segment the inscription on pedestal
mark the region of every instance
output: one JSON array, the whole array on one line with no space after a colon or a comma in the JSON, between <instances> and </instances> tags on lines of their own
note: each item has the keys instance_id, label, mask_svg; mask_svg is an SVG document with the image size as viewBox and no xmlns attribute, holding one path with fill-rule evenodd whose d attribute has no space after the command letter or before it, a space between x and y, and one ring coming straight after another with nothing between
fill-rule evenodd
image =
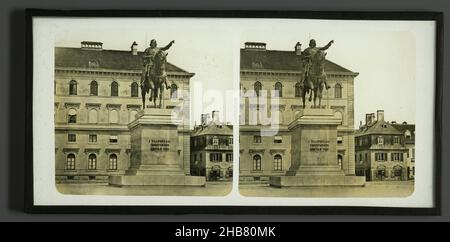
<instances>
[{"instance_id":1,"label":"inscription on pedestal","mask_svg":"<svg viewBox=\"0 0 450 242\"><path fill-rule=\"evenodd\" d=\"M329 146L330 142L329 140L310 140L310 151L313 152L320 152L327 151L329 150Z\"/></svg>"},{"instance_id":2,"label":"inscription on pedestal","mask_svg":"<svg viewBox=\"0 0 450 242\"><path fill-rule=\"evenodd\" d=\"M150 146L150 151L161 152L166 152L170 150L170 144L171 144L170 140L162 139L151 139L149 140Z\"/></svg>"}]
</instances>

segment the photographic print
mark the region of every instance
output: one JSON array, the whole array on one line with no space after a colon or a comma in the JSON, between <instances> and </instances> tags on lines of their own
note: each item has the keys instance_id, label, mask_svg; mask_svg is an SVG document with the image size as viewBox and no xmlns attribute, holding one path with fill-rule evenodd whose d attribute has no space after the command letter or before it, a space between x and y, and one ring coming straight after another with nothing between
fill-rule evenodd
<instances>
[{"instance_id":1,"label":"photographic print","mask_svg":"<svg viewBox=\"0 0 450 242\"><path fill-rule=\"evenodd\" d=\"M439 202L439 156L440 100L439 15L427 14L386 15L368 14L363 21L358 14L291 12L214 12L124 11L122 15L107 11L69 12L34 10L29 12L28 46L29 116L28 131L27 204L30 211L79 212L86 211L136 213L294 213L327 214L330 208L341 214L384 213L436 213Z\"/></svg>"},{"instance_id":2,"label":"photographic print","mask_svg":"<svg viewBox=\"0 0 450 242\"><path fill-rule=\"evenodd\" d=\"M215 38L197 30L186 31L186 37L175 40L182 32L173 27L146 27L146 23L140 23L131 30L127 30L127 25L120 25L113 29L107 29L108 21L102 21L93 26L77 25L55 40L54 58L55 64L55 179L57 190L64 194L143 195L200 195L204 196L225 195L230 192L233 172L233 128L231 124L220 119L220 110L212 109L216 104L207 106L208 113L196 114L202 105L196 105L195 116L191 120L191 88L206 90L213 85L231 89L230 82L225 82L220 78L231 78L230 56L207 45L210 41L229 50L231 42L225 42L226 34L216 33ZM223 73L221 77L216 77L216 73ZM222 36L222 41L215 39Z\"/></svg>"},{"instance_id":3,"label":"photographic print","mask_svg":"<svg viewBox=\"0 0 450 242\"><path fill-rule=\"evenodd\" d=\"M253 32L255 37L246 39L241 50L241 91L240 160L240 187L242 195L269 196L283 196L402 197L411 195L414 191L415 157L416 69L415 37L406 31L361 31L354 35L350 32L326 31L327 27L315 28L305 27L293 32L288 31L275 35L285 37L281 38L261 32ZM265 42L247 41L256 38L269 41ZM280 46L282 49L271 49L270 46Z\"/></svg>"}]
</instances>

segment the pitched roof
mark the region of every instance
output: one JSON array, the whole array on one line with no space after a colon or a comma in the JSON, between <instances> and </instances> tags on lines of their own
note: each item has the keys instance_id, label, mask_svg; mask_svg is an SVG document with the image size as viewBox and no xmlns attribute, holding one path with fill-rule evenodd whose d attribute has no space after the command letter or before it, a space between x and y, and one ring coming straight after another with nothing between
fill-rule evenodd
<instances>
[{"instance_id":1,"label":"pitched roof","mask_svg":"<svg viewBox=\"0 0 450 242\"><path fill-rule=\"evenodd\" d=\"M413 124L402 124L396 123L391 125L398 130L403 134L405 134L406 131L410 131L411 135L411 137L406 139L407 142L414 142L415 140L415 125Z\"/></svg>"},{"instance_id":2,"label":"pitched roof","mask_svg":"<svg viewBox=\"0 0 450 242\"><path fill-rule=\"evenodd\" d=\"M358 130L356 132L355 136L359 136L373 134L392 134L400 135L404 134L397 129L390 123L385 121L380 120L379 122L378 120L366 125L365 125Z\"/></svg>"},{"instance_id":3,"label":"pitched roof","mask_svg":"<svg viewBox=\"0 0 450 242\"><path fill-rule=\"evenodd\" d=\"M104 50L106 49L97 50L77 48L63 47L55 47L55 67L78 68L90 68L90 63L94 62L98 63L98 68L104 69L121 70L142 70L142 57L143 52L140 52L136 55L132 55L131 51L115 50ZM179 72L187 74L191 74L190 73L168 62L167 61L166 70L168 72Z\"/></svg>"},{"instance_id":4,"label":"pitched roof","mask_svg":"<svg viewBox=\"0 0 450 242\"><path fill-rule=\"evenodd\" d=\"M303 67L300 56L296 55L294 51L265 50L241 49L240 54L240 69L264 69L269 70L292 71L302 71ZM342 72L355 73L333 62L326 60L325 65L325 71L330 72Z\"/></svg>"},{"instance_id":5,"label":"pitched roof","mask_svg":"<svg viewBox=\"0 0 450 242\"><path fill-rule=\"evenodd\" d=\"M213 121L206 125L196 127L192 133L191 136L211 135L233 135L233 129L231 125L224 124L219 122L215 122Z\"/></svg>"}]
</instances>

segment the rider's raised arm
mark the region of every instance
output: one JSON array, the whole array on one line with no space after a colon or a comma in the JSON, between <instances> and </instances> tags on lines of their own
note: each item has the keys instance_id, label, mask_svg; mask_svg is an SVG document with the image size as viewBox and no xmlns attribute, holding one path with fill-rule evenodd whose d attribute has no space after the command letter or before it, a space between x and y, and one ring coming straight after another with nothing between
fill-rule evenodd
<instances>
[{"instance_id":1,"label":"rider's raised arm","mask_svg":"<svg viewBox=\"0 0 450 242\"><path fill-rule=\"evenodd\" d=\"M173 44L175 41L171 41L169 44L164 47L161 48L161 50L165 51L169 49Z\"/></svg>"},{"instance_id":2,"label":"rider's raised arm","mask_svg":"<svg viewBox=\"0 0 450 242\"><path fill-rule=\"evenodd\" d=\"M331 45L332 43L333 45L334 41L332 39L326 46L318 48L321 50L327 50Z\"/></svg>"}]
</instances>

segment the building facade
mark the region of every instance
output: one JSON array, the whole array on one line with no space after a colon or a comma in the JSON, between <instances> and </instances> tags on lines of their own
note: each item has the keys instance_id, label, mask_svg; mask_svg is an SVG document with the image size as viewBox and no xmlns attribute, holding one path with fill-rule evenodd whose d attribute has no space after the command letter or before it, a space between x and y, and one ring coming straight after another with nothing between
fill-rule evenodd
<instances>
[{"instance_id":1,"label":"building facade","mask_svg":"<svg viewBox=\"0 0 450 242\"><path fill-rule=\"evenodd\" d=\"M128 124L135 119L135 114L143 108L140 87L140 80L142 69L142 52L138 51L137 44L133 43L129 51L103 49L103 44L99 42L81 42L81 48L55 47L54 109L55 137L55 165L57 182L107 182L108 176L122 174L127 170L130 164L130 136ZM183 91L189 91L189 80L194 75L168 62L166 66L169 82L172 88L164 93L164 108L179 108L184 111L189 108L189 99L179 94ZM190 170L189 110L184 113L183 123L180 127L179 145L180 163L188 175Z\"/></svg>"},{"instance_id":2,"label":"building facade","mask_svg":"<svg viewBox=\"0 0 450 242\"><path fill-rule=\"evenodd\" d=\"M240 114L240 181L265 181L271 176L284 175L291 165L291 146L296 145L291 142L291 133L287 127L295 119L295 114L303 108L301 97L300 83L304 73L303 66L300 56L302 52L300 44L295 45L292 51L267 50L265 43L246 42L245 49L241 49L240 78L241 101ZM336 161L346 175L355 175L354 156L354 79L358 74L327 60L325 64L325 71L327 75L327 83L331 88L324 92L323 107L329 106L342 121L338 128L337 154ZM261 113L273 122L269 124L260 117ZM252 95L258 97L257 103L250 101ZM307 102L308 107L312 104ZM264 95L265 90L268 94Z\"/></svg>"},{"instance_id":3,"label":"building facade","mask_svg":"<svg viewBox=\"0 0 450 242\"><path fill-rule=\"evenodd\" d=\"M233 174L233 129L231 125L219 121L218 111L213 111L211 120L209 114L203 114L201 120L201 125L195 126L191 136L191 174L198 176L205 176L207 181L232 180Z\"/></svg>"},{"instance_id":4,"label":"building facade","mask_svg":"<svg viewBox=\"0 0 450 242\"><path fill-rule=\"evenodd\" d=\"M391 122L393 126L403 134L405 141L405 146L407 150L406 158L407 170L407 175L408 179L413 180L415 177L415 125L413 124L409 124L406 122L399 123L393 122Z\"/></svg>"},{"instance_id":5,"label":"building facade","mask_svg":"<svg viewBox=\"0 0 450 242\"><path fill-rule=\"evenodd\" d=\"M355 145L356 174L360 176L365 176L367 181L403 180L408 180L408 161L410 156L408 145L409 140L406 139L405 134L398 129L395 124L385 121L383 110L378 110L376 118L374 113L366 114L366 119L364 124L355 133Z\"/></svg>"}]
</instances>

